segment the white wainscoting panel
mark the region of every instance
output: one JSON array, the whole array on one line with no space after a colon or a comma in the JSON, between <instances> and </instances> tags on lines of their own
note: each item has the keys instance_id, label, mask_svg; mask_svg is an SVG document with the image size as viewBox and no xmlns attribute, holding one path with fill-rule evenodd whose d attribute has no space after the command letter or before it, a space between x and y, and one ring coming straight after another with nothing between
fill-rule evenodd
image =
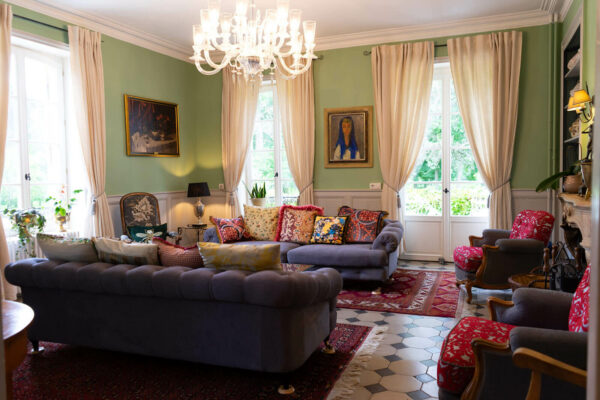
<instances>
[{"instance_id":1,"label":"white wainscoting panel","mask_svg":"<svg viewBox=\"0 0 600 400\"><path fill-rule=\"evenodd\" d=\"M322 207L324 210L325 215L336 215L340 206L346 205L355 208L377 210L381 209L381 190L314 190L314 199L315 205Z\"/></svg>"}]
</instances>

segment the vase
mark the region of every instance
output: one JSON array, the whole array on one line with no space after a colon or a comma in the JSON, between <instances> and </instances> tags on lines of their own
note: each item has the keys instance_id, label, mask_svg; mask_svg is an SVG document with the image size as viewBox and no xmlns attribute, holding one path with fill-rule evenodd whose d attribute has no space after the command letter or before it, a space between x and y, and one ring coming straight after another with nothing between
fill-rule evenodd
<instances>
[{"instance_id":1,"label":"vase","mask_svg":"<svg viewBox=\"0 0 600 400\"><path fill-rule=\"evenodd\" d=\"M266 199L267 198L251 198L251 201L253 205L258 207L262 207L265 205Z\"/></svg>"},{"instance_id":2,"label":"vase","mask_svg":"<svg viewBox=\"0 0 600 400\"><path fill-rule=\"evenodd\" d=\"M59 231L61 232L65 232L67 231L65 227L65 225L69 222L70 218L70 213L66 213L66 215L55 215L55 218L57 222L59 225Z\"/></svg>"},{"instance_id":3,"label":"vase","mask_svg":"<svg viewBox=\"0 0 600 400\"><path fill-rule=\"evenodd\" d=\"M583 178L583 182L587 188L586 197L586 198L591 194L592 182L592 160L582 160L581 163L581 167Z\"/></svg>"},{"instance_id":4,"label":"vase","mask_svg":"<svg viewBox=\"0 0 600 400\"><path fill-rule=\"evenodd\" d=\"M567 193L578 193L579 188L582 184L582 178L581 174L575 174L577 175L573 175L565 176L563 180L563 191Z\"/></svg>"}]
</instances>

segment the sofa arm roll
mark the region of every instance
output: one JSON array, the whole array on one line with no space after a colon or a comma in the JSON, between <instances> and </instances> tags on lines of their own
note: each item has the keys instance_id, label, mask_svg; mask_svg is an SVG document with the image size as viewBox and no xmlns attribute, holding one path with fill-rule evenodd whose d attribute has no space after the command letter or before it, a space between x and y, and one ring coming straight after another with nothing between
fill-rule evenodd
<instances>
[{"instance_id":1,"label":"sofa arm roll","mask_svg":"<svg viewBox=\"0 0 600 400\"><path fill-rule=\"evenodd\" d=\"M204 242L207 242L220 243L220 241L218 235L216 231L216 228L212 227L205 230L203 237Z\"/></svg>"},{"instance_id":2,"label":"sofa arm roll","mask_svg":"<svg viewBox=\"0 0 600 400\"><path fill-rule=\"evenodd\" d=\"M495 245L499 239L508 239L510 235L511 231L510 230L490 229L485 229L482 234L482 236L480 239L476 239L473 244L478 247L485 245Z\"/></svg>"},{"instance_id":3,"label":"sofa arm roll","mask_svg":"<svg viewBox=\"0 0 600 400\"><path fill-rule=\"evenodd\" d=\"M563 292L532 288L518 288L513 295L513 306L508 308L496 310L497 320L501 322L519 326L564 330L568 330L568 318L570 310L572 298L572 294Z\"/></svg>"},{"instance_id":4,"label":"sofa arm roll","mask_svg":"<svg viewBox=\"0 0 600 400\"><path fill-rule=\"evenodd\" d=\"M587 333L572 332L549 329L525 327L516 327L510 333L510 344L513 352L519 348L523 347L531 349L581 369L586 369L587 363Z\"/></svg>"},{"instance_id":5,"label":"sofa arm roll","mask_svg":"<svg viewBox=\"0 0 600 400\"><path fill-rule=\"evenodd\" d=\"M545 247L544 243L538 240L532 239L500 239L496 241L496 246L498 246L500 251L506 252L517 253L527 253L542 254Z\"/></svg>"},{"instance_id":6,"label":"sofa arm roll","mask_svg":"<svg viewBox=\"0 0 600 400\"><path fill-rule=\"evenodd\" d=\"M377 250L383 250L387 253L391 253L395 251L398 247L401 241L403 234L403 230L402 226L399 222L395 222L391 223L388 222L376 238L372 245L372 249Z\"/></svg>"}]
</instances>

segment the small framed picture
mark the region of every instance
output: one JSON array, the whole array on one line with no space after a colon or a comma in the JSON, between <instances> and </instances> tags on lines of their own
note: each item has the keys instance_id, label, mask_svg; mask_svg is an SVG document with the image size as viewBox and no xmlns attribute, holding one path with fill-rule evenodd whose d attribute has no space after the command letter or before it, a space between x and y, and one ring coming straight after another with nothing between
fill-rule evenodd
<instances>
[{"instance_id":1,"label":"small framed picture","mask_svg":"<svg viewBox=\"0 0 600 400\"><path fill-rule=\"evenodd\" d=\"M324 109L325 135L325 168L359 168L364 167L369 168L373 166L372 131L372 114L373 110L372 106L360 106L362 107L328 108Z\"/></svg>"},{"instance_id":2,"label":"small framed picture","mask_svg":"<svg viewBox=\"0 0 600 400\"><path fill-rule=\"evenodd\" d=\"M124 95L125 107L126 135L126 147L128 156L174 157L179 156L178 104L176 104L127 95Z\"/></svg>"}]
</instances>

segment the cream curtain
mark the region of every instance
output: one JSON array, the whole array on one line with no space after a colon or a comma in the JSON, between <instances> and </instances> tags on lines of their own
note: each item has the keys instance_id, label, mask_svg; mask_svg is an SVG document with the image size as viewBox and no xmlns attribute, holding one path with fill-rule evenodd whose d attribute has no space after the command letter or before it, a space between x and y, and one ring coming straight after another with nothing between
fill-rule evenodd
<instances>
[{"instance_id":1,"label":"cream curtain","mask_svg":"<svg viewBox=\"0 0 600 400\"><path fill-rule=\"evenodd\" d=\"M289 167L295 183L299 191L298 205L314 204L313 172L314 168L314 149L315 131L313 71L312 66L308 71L291 79L286 79L287 75L278 68L276 70L276 80L278 105L284 141Z\"/></svg>"},{"instance_id":2,"label":"cream curtain","mask_svg":"<svg viewBox=\"0 0 600 400\"><path fill-rule=\"evenodd\" d=\"M12 14L11 7L6 4L0 4L0 188L2 179L5 159L5 150L7 134L8 111L9 95L9 72L11 52L11 34ZM9 262L9 256L5 233L0 218L0 279L3 283L0 288L0 293L3 299L16 299L17 290L15 286L9 284L4 278L4 268Z\"/></svg>"},{"instance_id":3,"label":"cream curtain","mask_svg":"<svg viewBox=\"0 0 600 400\"><path fill-rule=\"evenodd\" d=\"M382 191L382 209L389 212L389 217L403 222L403 213L400 207L398 193L405 184L415 166L424 135L428 113L433 74L434 58L434 42L419 42L380 46L373 48L371 60L374 85L375 113L377 128L379 158L384 183Z\"/></svg>"},{"instance_id":4,"label":"cream curtain","mask_svg":"<svg viewBox=\"0 0 600 400\"><path fill-rule=\"evenodd\" d=\"M101 44L101 34L82 28L69 25L68 29L73 100L75 114L85 163L93 198L92 211L95 236L111 237L115 234L105 191L106 164L105 96Z\"/></svg>"},{"instance_id":5,"label":"cream curtain","mask_svg":"<svg viewBox=\"0 0 600 400\"><path fill-rule=\"evenodd\" d=\"M522 40L522 32L513 31L457 38L448 40L448 50L453 78L460 110L476 163L483 179L490 191L490 228L509 229L512 223L512 211L510 182L517 117Z\"/></svg>"},{"instance_id":6,"label":"cream curtain","mask_svg":"<svg viewBox=\"0 0 600 400\"><path fill-rule=\"evenodd\" d=\"M222 104L221 124L222 128L222 155L226 197L225 207L227 217L231 218L236 217L242 212L237 192L241 179L251 141L254 124L260 86L260 82L254 81L246 81L243 76L236 76L230 67L225 67L223 71Z\"/></svg>"}]
</instances>

